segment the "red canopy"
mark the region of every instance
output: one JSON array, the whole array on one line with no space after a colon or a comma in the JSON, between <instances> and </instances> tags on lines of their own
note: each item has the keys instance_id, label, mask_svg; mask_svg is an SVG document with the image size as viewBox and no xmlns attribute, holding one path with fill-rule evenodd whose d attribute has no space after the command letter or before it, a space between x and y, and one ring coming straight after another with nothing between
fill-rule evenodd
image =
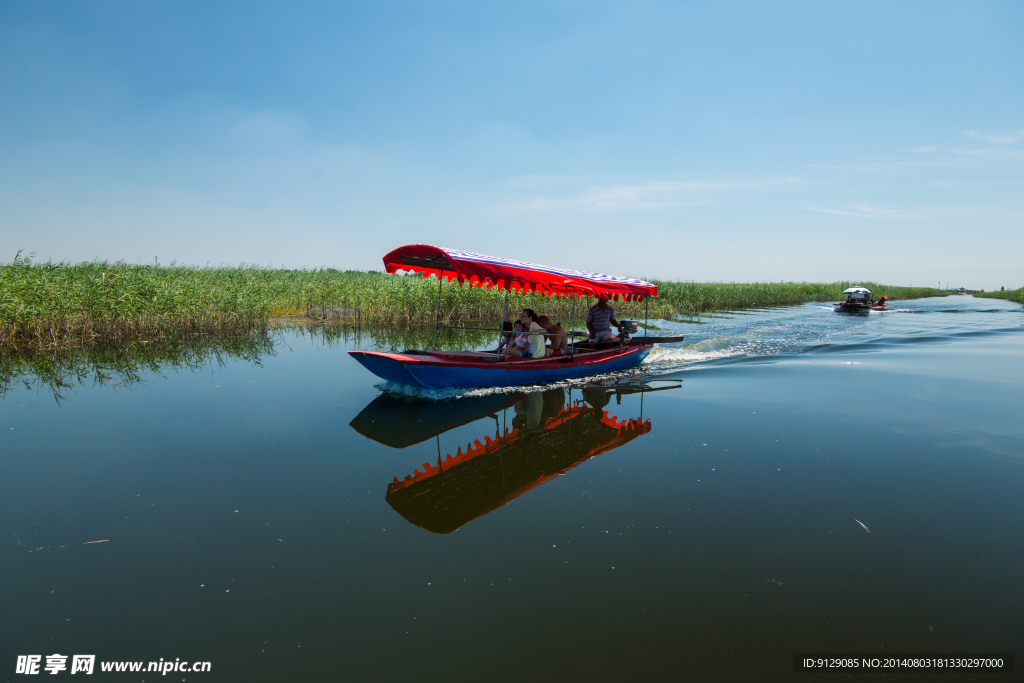
<instances>
[{"instance_id":1,"label":"red canopy","mask_svg":"<svg viewBox=\"0 0 1024 683\"><path fill-rule=\"evenodd\" d=\"M471 252L419 244L402 246L390 252L383 259L386 271L392 273L401 270L421 273L425 277L433 275L481 287L529 291L547 296L592 296L628 300L641 300L648 296L656 298L658 291L657 285L637 279L605 275L591 272L559 269L536 264L488 256Z\"/></svg>"}]
</instances>

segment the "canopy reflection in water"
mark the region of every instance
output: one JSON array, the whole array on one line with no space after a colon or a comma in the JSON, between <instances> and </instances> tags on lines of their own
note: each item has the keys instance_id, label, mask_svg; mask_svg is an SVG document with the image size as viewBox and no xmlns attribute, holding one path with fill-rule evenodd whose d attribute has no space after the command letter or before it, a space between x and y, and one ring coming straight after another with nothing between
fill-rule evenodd
<instances>
[{"instance_id":1,"label":"canopy reflection in water","mask_svg":"<svg viewBox=\"0 0 1024 683\"><path fill-rule=\"evenodd\" d=\"M423 463L423 469L388 484L386 502L409 522L434 533L446 534L501 506L588 459L618 447L651 430L650 420L636 419L620 420L602 409L613 396L651 389L632 385L616 388L596 387L583 390L584 401L572 401L572 391L557 389L515 396L511 428L498 426L494 438L486 435L470 444L466 451L439 456L436 464ZM387 412L375 400L351 424L356 430L381 442L399 448L486 416L497 418L494 396L456 401L446 418L444 404L414 402ZM433 424L427 418L438 419Z\"/></svg>"}]
</instances>

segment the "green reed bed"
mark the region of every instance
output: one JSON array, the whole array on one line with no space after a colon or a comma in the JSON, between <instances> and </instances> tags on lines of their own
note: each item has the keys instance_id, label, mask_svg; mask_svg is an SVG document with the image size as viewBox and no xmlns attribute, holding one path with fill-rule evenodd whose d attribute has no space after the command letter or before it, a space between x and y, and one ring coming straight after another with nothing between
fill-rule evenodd
<instances>
[{"instance_id":1,"label":"green reed bed","mask_svg":"<svg viewBox=\"0 0 1024 683\"><path fill-rule=\"evenodd\" d=\"M1024 304L1024 288L1020 288L1015 290L984 292L973 293L975 297L992 298L998 298L1013 301Z\"/></svg>"},{"instance_id":2,"label":"green reed bed","mask_svg":"<svg viewBox=\"0 0 1024 683\"><path fill-rule=\"evenodd\" d=\"M438 295L437 279L331 269L284 270L252 266L222 267L164 266L101 262L74 264L33 263L19 255L11 263L0 265L0 349L48 350L106 345L121 346L140 341L154 342L168 337L237 336L265 328L269 318L312 310L339 312L344 318L373 327L433 325ZM650 301L651 319L699 315L715 311L836 300L850 284L864 284L876 294L898 299L945 295L933 289L884 286L871 283L703 283L658 281L660 296ZM466 325L480 320L493 325L501 316L502 292L445 282L441 291L441 325ZM514 293L509 296L510 313L529 306L569 326L573 311L573 301ZM617 316L643 319L644 303L616 302ZM576 326L581 329L587 299L576 303Z\"/></svg>"}]
</instances>

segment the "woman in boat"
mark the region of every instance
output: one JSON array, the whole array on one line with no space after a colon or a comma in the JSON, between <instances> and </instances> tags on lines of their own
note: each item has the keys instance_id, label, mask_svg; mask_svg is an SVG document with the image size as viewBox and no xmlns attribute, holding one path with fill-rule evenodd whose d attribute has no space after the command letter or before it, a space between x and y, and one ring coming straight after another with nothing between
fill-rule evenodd
<instances>
[{"instance_id":1,"label":"woman in boat","mask_svg":"<svg viewBox=\"0 0 1024 683\"><path fill-rule=\"evenodd\" d=\"M530 339L529 346L529 357L538 358L543 358L546 354L545 338L546 330L538 324L537 319L538 317L534 310L529 308L521 310L520 321L527 330Z\"/></svg>"}]
</instances>

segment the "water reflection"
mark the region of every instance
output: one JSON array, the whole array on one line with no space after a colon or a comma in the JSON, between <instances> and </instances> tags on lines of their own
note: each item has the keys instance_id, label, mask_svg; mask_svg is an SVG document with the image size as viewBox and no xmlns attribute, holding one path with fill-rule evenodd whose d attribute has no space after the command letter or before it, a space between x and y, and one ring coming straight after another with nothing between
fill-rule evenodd
<instances>
[{"instance_id":1,"label":"water reflection","mask_svg":"<svg viewBox=\"0 0 1024 683\"><path fill-rule=\"evenodd\" d=\"M118 345L93 345L86 348L69 348L57 351L14 350L0 346L0 399L19 389L41 389L50 391L58 402L68 398L72 389L89 385L108 385L115 388L128 388L168 372L193 372L237 361L260 366L263 360L297 345L309 343L337 349L362 348L391 351L432 344L433 328L372 328L336 323L308 325L289 324L235 334L208 334L177 337L170 334L155 340L138 340ZM437 346L445 351L486 346L491 340L488 334L476 331L443 330Z\"/></svg>"},{"instance_id":2,"label":"water reflection","mask_svg":"<svg viewBox=\"0 0 1024 683\"><path fill-rule=\"evenodd\" d=\"M491 416L497 419L497 413L515 405L525 395L520 393L496 394L451 401L433 401L404 399L389 393L383 393L366 406L350 424L360 434L392 448L401 449L417 444L460 426Z\"/></svg>"},{"instance_id":3,"label":"water reflection","mask_svg":"<svg viewBox=\"0 0 1024 683\"><path fill-rule=\"evenodd\" d=\"M227 336L202 336L185 339L166 338L150 342L133 343L124 348L97 346L86 349L78 348L54 352L10 351L0 353L0 399L14 390L38 388L50 391L57 402L68 398L68 392L78 386L107 384L115 388L129 388L164 372L198 371L213 365L222 366L235 360L260 366L262 358L275 355L275 341L264 331L258 330L251 333Z\"/></svg>"},{"instance_id":4,"label":"water reflection","mask_svg":"<svg viewBox=\"0 0 1024 683\"><path fill-rule=\"evenodd\" d=\"M443 402L405 400L385 394L372 401L351 423L352 427L365 436L395 448L403 448L437 436L456 427L487 418L495 419L494 436L484 433L464 450L438 457L434 465L427 463L401 480L396 476L388 486L385 501L408 522L434 533L447 534L591 458L614 449L651 430L651 421L643 419L641 399L637 418L619 419L604 410L614 395L619 402L624 394L670 389L676 386L656 387L639 381L623 384L587 387L581 390L553 389L541 392L494 395ZM577 390L583 395L579 400L573 395Z\"/></svg>"}]
</instances>

